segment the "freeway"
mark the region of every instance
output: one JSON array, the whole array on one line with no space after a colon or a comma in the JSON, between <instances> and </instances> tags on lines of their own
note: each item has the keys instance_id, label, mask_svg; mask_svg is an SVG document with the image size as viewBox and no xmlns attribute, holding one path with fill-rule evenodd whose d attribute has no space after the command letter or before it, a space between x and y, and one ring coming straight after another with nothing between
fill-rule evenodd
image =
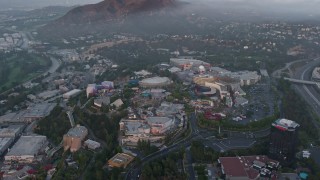
<instances>
[{"instance_id":1,"label":"freeway","mask_svg":"<svg viewBox=\"0 0 320 180\"><path fill-rule=\"evenodd\" d=\"M301 85L295 84L297 85L294 85L297 90L297 91L307 102L313 109L315 113L319 116L320 116L320 94L317 86L313 85ZM315 67L320 65L320 58L317 58L313 61L303 66L298 70L295 72L293 78L308 81L312 80L311 79L311 75L314 68ZM313 120L313 124L319 128L320 127L318 122Z\"/></svg>"}]
</instances>

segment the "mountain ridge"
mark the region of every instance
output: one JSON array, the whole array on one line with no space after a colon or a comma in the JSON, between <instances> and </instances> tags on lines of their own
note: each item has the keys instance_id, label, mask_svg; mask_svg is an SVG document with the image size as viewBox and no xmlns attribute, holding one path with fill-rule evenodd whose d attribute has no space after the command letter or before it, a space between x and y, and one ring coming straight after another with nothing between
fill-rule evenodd
<instances>
[{"instance_id":1,"label":"mountain ridge","mask_svg":"<svg viewBox=\"0 0 320 180\"><path fill-rule=\"evenodd\" d=\"M81 6L75 8L70 11L64 16L55 21L54 24L62 24L66 25L71 24L84 24L109 21L126 17L127 15L134 14L142 12L147 12L153 10L157 10L175 5L175 0L105 0L96 4L92 4Z\"/></svg>"}]
</instances>

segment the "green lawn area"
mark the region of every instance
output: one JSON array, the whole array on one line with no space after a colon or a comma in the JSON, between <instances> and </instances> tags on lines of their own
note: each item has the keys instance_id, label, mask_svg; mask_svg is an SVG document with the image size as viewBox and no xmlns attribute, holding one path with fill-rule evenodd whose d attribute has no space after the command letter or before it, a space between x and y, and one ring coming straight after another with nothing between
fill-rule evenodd
<instances>
[{"instance_id":1,"label":"green lawn area","mask_svg":"<svg viewBox=\"0 0 320 180\"><path fill-rule=\"evenodd\" d=\"M17 52L19 53L0 54L0 65L1 63L0 72L0 92L4 91L33 78L39 75L47 69L48 69L51 64L51 61L47 58L40 55L27 53L28 52Z\"/></svg>"}]
</instances>

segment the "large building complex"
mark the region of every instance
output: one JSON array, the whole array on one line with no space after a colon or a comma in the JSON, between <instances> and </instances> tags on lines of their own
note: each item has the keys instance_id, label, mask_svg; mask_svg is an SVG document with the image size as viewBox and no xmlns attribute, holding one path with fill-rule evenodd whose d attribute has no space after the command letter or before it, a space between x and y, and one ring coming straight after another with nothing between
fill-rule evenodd
<instances>
[{"instance_id":1,"label":"large building complex","mask_svg":"<svg viewBox=\"0 0 320 180\"><path fill-rule=\"evenodd\" d=\"M286 119L278 119L272 124L270 137L269 156L273 158L279 160L280 162L285 164L293 161L295 157L297 141L298 139L298 129L300 125L293 121Z\"/></svg>"},{"instance_id":2,"label":"large building complex","mask_svg":"<svg viewBox=\"0 0 320 180\"><path fill-rule=\"evenodd\" d=\"M75 89L73 90L72 90L64 94L63 95L64 100L65 99L69 99L78 95L83 91L79 89Z\"/></svg>"},{"instance_id":3,"label":"large building complex","mask_svg":"<svg viewBox=\"0 0 320 180\"><path fill-rule=\"evenodd\" d=\"M174 119L166 117L147 117L146 120L121 120L119 124L120 126L120 131L122 131L123 135L121 139L121 144L124 146L136 146L139 140L140 141L149 141L153 143L161 142L164 138L167 131L173 128L174 124Z\"/></svg>"},{"instance_id":4,"label":"large building complex","mask_svg":"<svg viewBox=\"0 0 320 180\"><path fill-rule=\"evenodd\" d=\"M231 180L254 180L262 178L263 179L276 179L277 175L276 171L279 167L279 162L268 158L269 157L263 156L242 156L240 157L221 157L217 160L221 166L221 171L224 177L224 179Z\"/></svg>"},{"instance_id":5,"label":"large building complex","mask_svg":"<svg viewBox=\"0 0 320 180\"><path fill-rule=\"evenodd\" d=\"M8 163L12 162L27 163L31 163L42 160L41 155L42 154L44 154L44 149L47 147L48 143L46 136L22 136L15 144L10 151L6 154L5 159Z\"/></svg>"},{"instance_id":6,"label":"large building complex","mask_svg":"<svg viewBox=\"0 0 320 180\"><path fill-rule=\"evenodd\" d=\"M82 143L87 135L88 135L88 131L86 127L77 125L76 127L72 128L68 131L68 133L63 136L63 146L65 151L70 149L71 152L75 152L79 150L81 147Z\"/></svg>"}]
</instances>

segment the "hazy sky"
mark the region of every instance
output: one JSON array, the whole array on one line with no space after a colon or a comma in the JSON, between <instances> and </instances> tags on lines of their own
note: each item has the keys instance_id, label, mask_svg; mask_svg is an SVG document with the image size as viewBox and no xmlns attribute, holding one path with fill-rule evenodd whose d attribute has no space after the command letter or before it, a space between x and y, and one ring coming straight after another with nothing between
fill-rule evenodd
<instances>
[{"instance_id":1,"label":"hazy sky","mask_svg":"<svg viewBox=\"0 0 320 180\"><path fill-rule=\"evenodd\" d=\"M21 9L28 9L39 8L47 6L53 6L58 5L69 6L86 4L95 3L102 1L103 0L0 0L0 9L7 9L11 8L16 9L16 8Z\"/></svg>"}]
</instances>

